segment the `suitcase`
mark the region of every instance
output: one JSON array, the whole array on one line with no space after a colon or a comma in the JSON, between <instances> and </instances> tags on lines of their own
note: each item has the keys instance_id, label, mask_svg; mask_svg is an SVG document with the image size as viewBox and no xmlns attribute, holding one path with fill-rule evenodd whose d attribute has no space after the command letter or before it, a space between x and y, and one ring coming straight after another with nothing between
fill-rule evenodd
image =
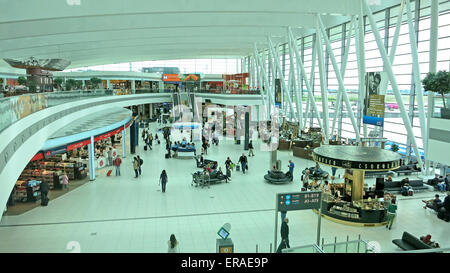
<instances>
[{"instance_id":1,"label":"suitcase","mask_svg":"<svg viewBox=\"0 0 450 273\"><path fill-rule=\"evenodd\" d=\"M158 140L157 143L160 144L160 140Z\"/></svg>"},{"instance_id":2,"label":"suitcase","mask_svg":"<svg viewBox=\"0 0 450 273\"><path fill-rule=\"evenodd\" d=\"M144 149L146 152L148 148L147 149L147 145L146 146L145 144Z\"/></svg>"},{"instance_id":3,"label":"suitcase","mask_svg":"<svg viewBox=\"0 0 450 273\"><path fill-rule=\"evenodd\" d=\"M49 201L49 198L48 197L44 199L41 203L42 206L47 206Z\"/></svg>"},{"instance_id":4,"label":"suitcase","mask_svg":"<svg viewBox=\"0 0 450 273\"><path fill-rule=\"evenodd\" d=\"M107 176L110 176L112 172L112 169L107 172Z\"/></svg>"},{"instance_id":5,"label":"suitcase","mask_svg":"<svg viewBox=\"0 0 450 273\"><path fill-rule=\"evenodd\" d=\"M240 166L238 165L236 165L236 171L240 171Z\"/></svg>"},{"instance_id":6,"label":"suitcase","mask_svg":"<svg viewBox=\"0 0 450 273\"><path fill-rule=\"evenodd\" d=\"M170 157L169 154L165 154L165 158L168 159Z\"/></svg>"}]
</instances>

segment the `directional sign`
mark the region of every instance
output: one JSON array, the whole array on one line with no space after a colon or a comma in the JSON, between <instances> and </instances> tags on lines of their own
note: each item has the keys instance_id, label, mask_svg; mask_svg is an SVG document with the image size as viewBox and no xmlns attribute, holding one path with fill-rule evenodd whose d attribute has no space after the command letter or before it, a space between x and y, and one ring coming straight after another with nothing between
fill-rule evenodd
<instances>
[{"instance_id":1,"label":"directional sign","mask_svg":"<svg viewBox=\"0 0 450 273\"><path fill-rule=\"evenodd\" d=\"M304 191L306 192L283 193L277 194L277 207L278 211L306 210L307 209L320 209L321 191L309 191L311 192Z\"/></svg>"}]
</instances>

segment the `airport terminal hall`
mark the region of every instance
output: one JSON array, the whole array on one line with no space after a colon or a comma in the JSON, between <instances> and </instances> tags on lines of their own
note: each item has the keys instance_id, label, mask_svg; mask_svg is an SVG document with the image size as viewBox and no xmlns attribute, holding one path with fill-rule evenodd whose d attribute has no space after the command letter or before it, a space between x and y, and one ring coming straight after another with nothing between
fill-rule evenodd
<instances>
[{"instance_id":1,"label":"airport terminal hall","mask_svg":"<svg viewBox=\"0 0 450 273\"><path fill-rule=\"evenodd\" d=\"M450 1L446 0L198 0L194 1L178 0L0 0L0 232L0 253L150 253L155 256L210 255L221 253L251 257L286 257L301 253L340 253L369 255L373 253L450 253ZM202 266L190 258L185 267Z\"/></svg>"}]
</instances>

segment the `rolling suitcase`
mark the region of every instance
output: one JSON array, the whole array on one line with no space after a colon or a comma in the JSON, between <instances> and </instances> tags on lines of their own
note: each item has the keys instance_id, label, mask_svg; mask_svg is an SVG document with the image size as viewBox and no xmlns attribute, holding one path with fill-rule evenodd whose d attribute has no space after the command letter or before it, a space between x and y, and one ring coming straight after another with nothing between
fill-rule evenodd
<instances>
[{"instance_id":1,"label":"rolling suitcase","mask_svg":"<svg viewBox=\"0 0 450 273\"><path fill-rule=\"evenodd\" d=\"M146 152L148 148L147 149L147 145L146 146L145 144L144 149Z\"/></svg>"},{"instance_id":2,"label":"rolling suitcase","mask_svg":"<svg viewBox=\"0 0 450 273\"><path fill-rule=\"evenodd\" d=\"M107 172L107 176L110 176L112 172L112 169Z\"/></svg>"},{"instance_id":3,"label":"rolling suitcase","mask_svg":"<svg viewBox=\"0 0 450 273\"><path fill-rule=\"evenodd\" d=\"M240 171L240 166L238 165L236 165L236 171Z\"/></svg>"},{"instance_id":4,"label":"rolling suitcase","mask_svg":"<svg viewBox=\"0 0 450 273\"><path fill-rule=\"evenodd\" d=\"M170 157L169 154L165 154L165 158L168 159Z\"/></svg>"},{"instance_id":5,"label":"rolling suitcase","mask_svg":"<svg viewBox=\"0 0 450 273\"><path fill-rule=\"evenodd\" d=\"M45 198L41 203L42 206L47 206L49 201L49 198Z\"/></svg>"}]
</instances>

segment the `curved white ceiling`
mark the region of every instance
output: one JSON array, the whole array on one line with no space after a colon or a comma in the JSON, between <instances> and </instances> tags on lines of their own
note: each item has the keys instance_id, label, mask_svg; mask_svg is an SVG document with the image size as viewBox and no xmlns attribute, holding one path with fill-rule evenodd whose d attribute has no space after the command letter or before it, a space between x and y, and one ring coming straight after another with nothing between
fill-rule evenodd
<instances>
[{"instance_id":1,"label":"curved white ceiling","mask_svg":"<svg viewBox=\"0 0 450 273\"><path fill-rule=\"evenodd\" d=\"M170 0L163 1L149 0L22 0L18 1L0 0L0 58L23 58L32 56L38 58L63 58L72 61L71 67L131 61L187 58L228 57L241 57L252 53L254 41L264 48L268 35L273 37L274 42L285 41L287 25L293 27L295 34L299 35L315 27L315 17L317 13L322 14L325 25L335 25L359 12L361 0L285 0L281 1L265 0ZM0 66L8 66L2 60ZM399 2L392 0L387 2Z\"/></svg>"}]
</instances>

